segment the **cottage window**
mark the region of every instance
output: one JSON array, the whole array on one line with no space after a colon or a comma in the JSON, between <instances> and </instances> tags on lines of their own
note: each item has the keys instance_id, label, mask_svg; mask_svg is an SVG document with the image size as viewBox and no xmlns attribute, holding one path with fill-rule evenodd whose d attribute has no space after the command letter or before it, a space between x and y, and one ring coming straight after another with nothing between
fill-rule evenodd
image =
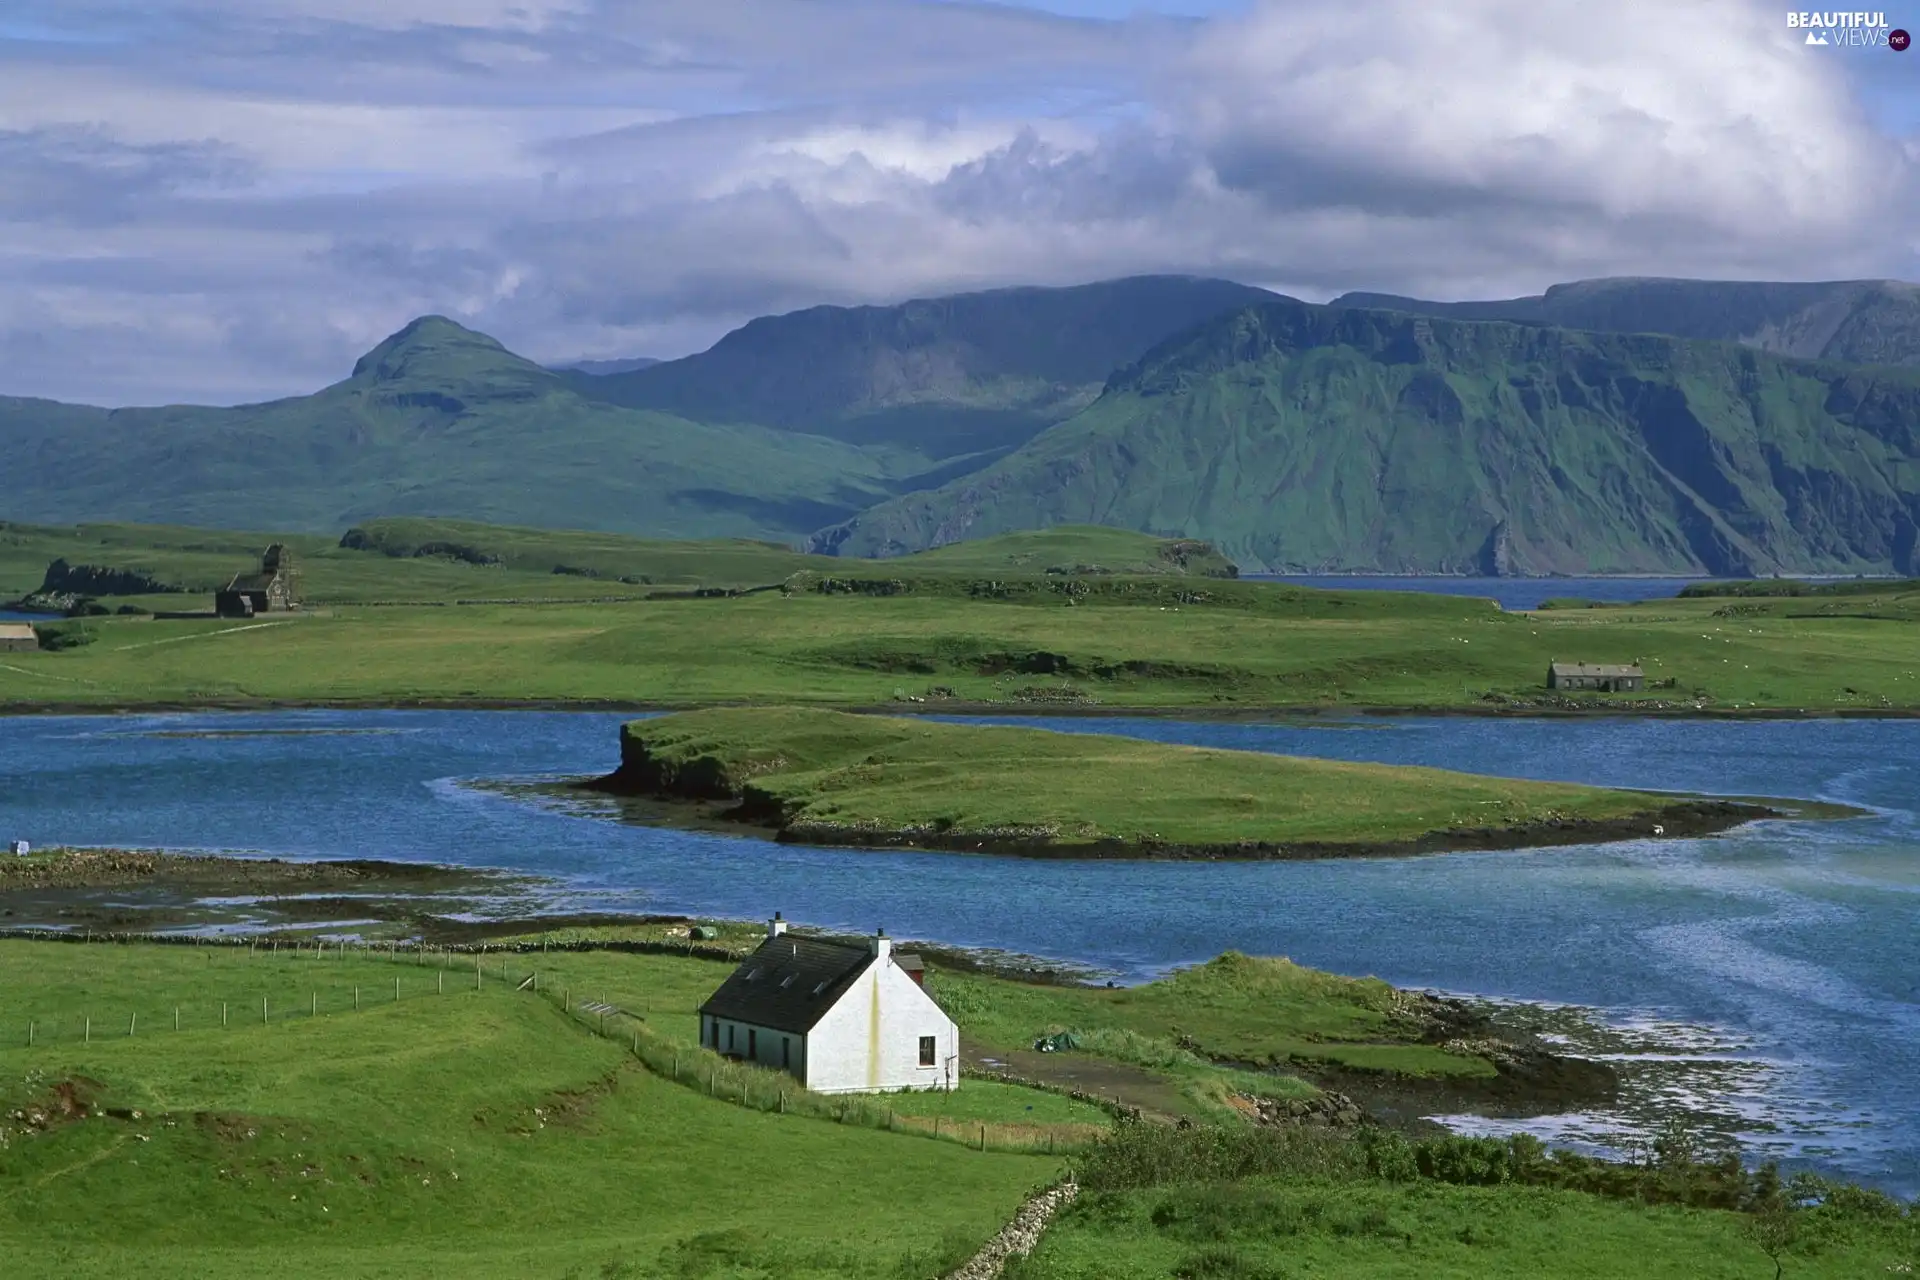
<instances>
[{"instance_id":1,"label":"cottage window","mask_svg":"<svg viewBox=\"0 0 1920 1280\"><path fill-rule=\"evenodd\" d=\"M753 1029L749 1029L748 1034L748 1044L747 1055L749 1059L757 1059L757 1030Z\"/></svg>"},{"instance_id":2,"label":"cottage window","mask_svg":"<svg viewBox=\"0 0 1920 1280\"><path fill-rule=\"evenodd\" d=\"M727 1047L728 1051L732 1051L735 1046L735 1027L730 1023L727 1028Z\"/></svg>"},{"instance_id":3,"label":"cottage window","mask_svg":"<svg viewBox=\"0 0 1920 1280\"><path fill-rule=\"evenodd\" d=\"M935 1036L921 1036L919 1040L919 1065L923 1067L930 1067L936 1065L937 1042Z\"/></svg>"},{"instance_id":4,"label":"cottage window","mask_svg":"<svg viewBox=\"0 0 1920 1280\"><path fill-rule=\"evenodd\" d=\"M783 1068L788 1068L791 1066L790 1055L790 1039L784 1035L781 1040L781 1064Z\"/></svg>"}]
</instances>

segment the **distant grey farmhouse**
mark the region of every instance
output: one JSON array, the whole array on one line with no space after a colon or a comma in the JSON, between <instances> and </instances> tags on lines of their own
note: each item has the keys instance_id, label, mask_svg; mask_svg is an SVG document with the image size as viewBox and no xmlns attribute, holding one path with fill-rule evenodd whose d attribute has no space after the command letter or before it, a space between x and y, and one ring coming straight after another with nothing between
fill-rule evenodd
<instances>
[{"instance_id":1,"label":"distant grey farmhouse","mask_svg":"<svg viewBox=\"0 0 1920 1280\"><path fill-rule=\"evenodd\" d=\"M215 612L222 617L250 617L259 613L287 611L298 607L292 552L282 544L272 544L263 555L260 572L236 574L225 587L216 591Z\"/></svg>"},{"instance_id":2,"label":"distant grey farmhouse","mask_svg":"<svg viewBox=\"0 0 1920 1280\"><path fill-rule=\"evenodd\" d=\"M1639 665L1624 665L1552 662L1550 666L1547 682L1548 688L1558 690L1593 690L1605 692L1636 692L1644 689L1644 673Z\"/></svg>"},{"instance_id":3,"label":"distant grey farmhouse","mask_svg":"<svg viewBox=\"0 0 1920 1280\"><path fill-rule=\"evenodd\" d=\"M39 648L38 637L32 625L23 623L0 623L0 652L17 652L34 651Z\"/></svg>"},{"instance_id":4,"label":"distant grey farmhouse","mask_svg":"<svg viewBox=\"0 0 1920 1280\"><path fill-rule=\"evenodd\" d=\"M895 953L884 931L860 944L793 936L776 914L766 939L699 1009L702 1044L720 1054L788 1072L810 1090L827 1094L957 1088L959 1074L957 1026L925 991L919 957Z\"/></svg>"}]
</instances>

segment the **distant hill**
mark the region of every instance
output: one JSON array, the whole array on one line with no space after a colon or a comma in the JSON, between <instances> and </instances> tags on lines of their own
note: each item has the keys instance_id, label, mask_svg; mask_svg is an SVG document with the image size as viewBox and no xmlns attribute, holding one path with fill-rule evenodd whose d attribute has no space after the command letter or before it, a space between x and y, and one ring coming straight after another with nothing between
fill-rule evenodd
<instances>
[{"instance_id":1,"label":"distant hill","mask_svg":"<svg viewBox=\"0 0 1920 1280\"><path fill-rule=\"evenodd\" d=\"M306 530L334 529L376 515L437 515L681 537L794 537L898 491L897 475L922 465L919 459L883 459L838 441L751 426L709 425L583 399L560 377L443 317L424 317L406 326L361 358L348 379L309 396L233 408L175 407L108 410L35 400L0 399L0 437L7 459L3 512L10 519L59 523L103 519Z\"/></svg>"},{"instance_id":2,"label":"distant hill","mask_svg":"<svg viewBox=\"0 0 1920 1280\"><path fill-rule=\"evenodd\" d=\"M1021 443L1094 401L1107 377L1160 342L1213 317L1274 296L1266 291L1222 280L1181 277L1141 277L1068 288L1016 288L912 301L893 306L821 307L752 321L700 354L575 385L585 395L707 422L745 423L821 435L859 444L901 446L969 468Z\"/></svg>"},{"instance_id":3,"label":"distant hill","mask_svg":"<svg viewBox=\"0 0 1920 1280\"><path fill-rule=\"evenodd\" d=\"M578 373L598 377L644 369L662 363L658 359L650 357L635 357L622 359L584 360L547 367L554 372L563 374Z\"/></svg>"},{"instance_id":4,"label":"distant hill","mask_svg":"<svg viewBox=\"0 0 1920 1280\"><path fill-rule=\"evenodd\" d=\"M1384 294L1349 292L1332 305L1395 310L1463 320L1496 320L1607 332L1660 333L1678 337L1732 341L1779 354L1862 363L1920 365L1920 285L1880 280L1808 283L1729 282L1649 278L1606 278L1554 285L1544 295L1499 301L1435 302Z\"/></svg>"},{"instance_id":5,"label":"distant hill","mask_svg":"<svg viewBox=\"0 0 1920 1280\"><path fill-rule=\"evenodd\" d=\"M977 474L887 503L817 535L815 549L855 555L891 555L1014 529L1093 523L1209 539L1242 565L1279 569L1497 573L1915 571L1920 499L1920 372L1788 359L1727 344L1499 323L1468 323L1385 311L1313 306L1284 298L1238 312L1169 342L1112 378L1099 402Z\"/></svg>"}]
</instances>

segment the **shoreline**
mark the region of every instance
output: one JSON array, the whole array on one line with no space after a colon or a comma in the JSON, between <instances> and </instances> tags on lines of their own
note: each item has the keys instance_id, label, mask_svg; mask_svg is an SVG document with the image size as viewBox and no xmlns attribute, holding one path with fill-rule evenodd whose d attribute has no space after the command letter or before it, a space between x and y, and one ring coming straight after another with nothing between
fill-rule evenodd
<instances>
[{"instance_id":1,"label":"shoreline","mask_svg":"<svg viewBox=\"0 0 1920 1280\"><path fill-rule=\"evenodd\" d=\"M1269 704L1225 707L1215 704L1129 706L1108 704L967 701L957 699L935 703L820 703L819 709L871 715L1111 719L1169 719L1227 723L1283 719L1340 719L1432 716L1495 719L1582 719L1613 718L1750 721L1805 720L1920 720L1920 706L1835 708L1646 706L1623 702L1576 706L1542 705ZM791 706L787 700L724 702L665 703L614 699L467 698L271 699L204 698L191 700L0 703L0 717L155 715L211 713L236 714L307 711L433 711L566 712L586 714L664 714L703 709Z\"/></svg>"},{"instance_id":2,"label":"shoreline","mask_svg":"<svg viewBox=\"0 0 1920 1280\"><path fill-rule=\"evenodd\" d=\"M280 946L338 945L342 937L373 946L463 952L530 950L556 949L679 954L733 964L761 937L762 921L672 913L568 913L530 898L523 911L482 919L456 919L436 912L454 904L434 896L441 891L536 880L510 870L364 859L296 859L110 848L58 848L0 864L0 941L41 943L245 946L272 942ZM1398 1039L1410 1045L1470 1042L1491 1049L1492 1075L1446 1079L1355 1067L1310 1057L1262 1064L1210 1057L1214 1067L1295 1075L1337 1096L1361 1096L1376 1122L1418 1133L1442 1129L1425 1115L1460 1109L1487 1119L1557 1115L1617 1100L1620 1074L1609 1062L1563 1053L1524 1026L1503 1023L1500 1008L1528 1002L1396 988ZM1100 965L920 939L899 941L940 969L1028 986L1097 988L1115 986ZM210 928L180 911L181 899L229 899L242 888L257 891L253 920L235 929ZM109 893L112 916L64 921L53 903ZM1058 1061L1019 1049L1011 1052L1046 1084ZM385 902L339 892L384 886L400 889ZM797 925L804 934L859 942L837 931ZM206 908L210 915L231 907L224 901Z\"/></svg>"},{"instance_id":3,"label":"shoreline","mask_svg":"<svg viewBox=\"0 0 1920 1280\"><path fill-rule=\"evenodd\" d=\"M638 825L725 833L811 847L960 853L1069 861L1310 861L1418 856L1467 852L1503 852L1646 839L1685 839L1717 834L1757 821L1856 816L1840 807L1813 802L1724 797L1676 797L1671 805L1620 818L1551 820L1497 828L1438 830L1401 840L1336 842L1239 842L1220 844L1191 844L1110 839L1076 842L989 832L946 832L781 822L741 815L739 801L671 795L629 784L617 769L614 774L557 785L567 791L606 797L622 808L621 819Z\"/></svg>"}]
</instances>

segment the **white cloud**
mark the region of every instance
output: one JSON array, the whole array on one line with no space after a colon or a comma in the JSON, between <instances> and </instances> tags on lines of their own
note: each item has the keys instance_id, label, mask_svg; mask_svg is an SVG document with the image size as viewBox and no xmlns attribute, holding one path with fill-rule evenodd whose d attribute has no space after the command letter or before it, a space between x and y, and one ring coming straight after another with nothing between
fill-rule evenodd
<instances>
[{"instance_id":1,"label":"white cloud","mask_svg":"<svg viewBox=\"0 0 1920 1280\"><path fill-rule=\"evenodd\" d=\"M1891 193L1885 148L1846 96L1839 58L1811 56L1745 0L1692 0L1686 5L1628 3L1598 6L1578 0L1452 0L1363 0L1334 7L1309 0L1270 0L1249 18L1218 23L1195 41L1184 82L1172 88L1202 144L1238 171L1241 182L1283 195L1307 172L1307 199L1378 198L1393 187L1414 207L1483 206L1491 201L1590 210L1608 218L1675 217L1748 234L1844 227L1874 210Z\"/></svg>"},{"instance_id":2,"label":"white cloud","mask_svg":"<svg viewBox=\"0 0 1920 1280\"><path fill-rule=\"evenodd\" d=\"M1737 0L1632 0L1605 7L1567 0L1271 1L1203 23L1077 21L993 5L892 0L528 0L181 0L160 21L149 6L76 0L61 13L74 40L0 43L0 356L0 392L108 402L294 394L341 375L363 348L422 311L455 313L537 358L682 353L757 313L827 302L874 301L1017 282L1064 283L1140 271L1209 271L1315 298L1355 287L1454 296L1519 293L1578 276L1630 273L1800 278L1915 272L1915 152L1865 124L1841 71L1853 64L1790 44L1776 14Z\"/></svg>"}]
</instances>

